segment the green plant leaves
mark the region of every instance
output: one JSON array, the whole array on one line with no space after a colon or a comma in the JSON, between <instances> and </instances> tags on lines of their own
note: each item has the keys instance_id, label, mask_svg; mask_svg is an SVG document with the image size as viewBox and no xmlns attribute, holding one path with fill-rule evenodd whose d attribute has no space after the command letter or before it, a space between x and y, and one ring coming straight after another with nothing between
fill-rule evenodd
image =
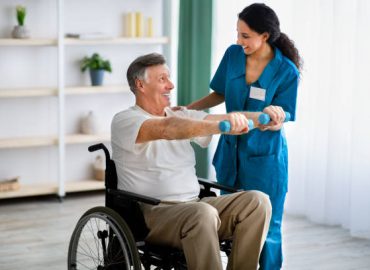
<instances>
[{"instance_id":1,"label":"green plant leaves","mask_svg":"<svg viewBox=\"0 0 370 270\"><path fill-rule=\"evenodd\" d=\"M17 20L19 25L22 26L24 25L24 22L26 14L26 7L21 5L17 5L16 8L16 12Z\"/></svg>"},{"instance_id":2,"label":"green plant leaves","mask_svg":"<svg viewBox=\"0 0 370 270\"><path fill-rule=\"evenodd\" d=\"M98 69L102 69L109 72L112 72L111 64L109 60L104 60L98 53L94 53L91 57L84 57L81 62L81 66L80 67L82 72L83 72L87 69L97 70Z\"/></svg>"}]
</instances>

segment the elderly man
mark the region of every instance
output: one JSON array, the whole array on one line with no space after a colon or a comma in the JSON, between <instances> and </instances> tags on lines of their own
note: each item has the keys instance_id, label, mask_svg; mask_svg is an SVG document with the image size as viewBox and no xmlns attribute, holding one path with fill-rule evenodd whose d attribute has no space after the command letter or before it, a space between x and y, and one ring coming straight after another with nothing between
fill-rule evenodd
<instances>
[{"instance_id":1,"label":"elderly man","mask_svg":"<svg viewBox=\"0 0 370 270\"><path fill-rule=\"evenodd\" d=\"M232 239L233 243L228 265L228 269L256 269L258 265L259 255L265 240L271 216L271 207L268 196L258 191L241 192L215 197L197 198L200 189L195 172L195 157L190 141L193 141L203 147L208 146L212 134L219 134L219 121L229 120L231 124L230 134L238 135L248 132L248 121L246 114L236 113L221 115L211 115L204 112L183 109L174 111L169 108L171 90L175 87L171 81L168 68L162 55L153 53L139 57L132 62L127 71L127 79L130 87L136 98L136 105L116 114L112 122L112 137L113 159L116 165L118 177L118 188L161 199L161 204L155 206L142 204L143 213L149 232L146 241L157 244L169 245L183 250L186 258L188 269L211 270L222 269L219 245L219 240Z\"/></svg>"}]
</instances>

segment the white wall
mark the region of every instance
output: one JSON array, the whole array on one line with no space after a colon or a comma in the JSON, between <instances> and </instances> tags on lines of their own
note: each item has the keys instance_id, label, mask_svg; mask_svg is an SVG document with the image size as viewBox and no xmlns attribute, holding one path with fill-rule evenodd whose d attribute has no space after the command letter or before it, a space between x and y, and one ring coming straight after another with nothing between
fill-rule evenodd
<instances>
[{"instance_id":1,"label":"white wall","mask_svg":"<svg viewBox=\"0 0 370 270\"><path fill-rule=\"evenodd\" d=\"M368 108L368 102L370 98L368 74L368 63L370 59L369 46L370 2L366 0L291 0L287 1L272 0L264 2L275 10L280 20L281 28L295 43L305 61L298 93L297 116L296 122L285 124L289 148L289 191L287 197L286 210L291 213L304 215L314 222L341 226L349 228L351 235L370 238L370 129L367 124L370 114ZM214 71L217 66L226 47L236 41L236 15L246 6L254 2L240 0L228 1L216 0L214 51Z\"/></svg>"}]
</instances>

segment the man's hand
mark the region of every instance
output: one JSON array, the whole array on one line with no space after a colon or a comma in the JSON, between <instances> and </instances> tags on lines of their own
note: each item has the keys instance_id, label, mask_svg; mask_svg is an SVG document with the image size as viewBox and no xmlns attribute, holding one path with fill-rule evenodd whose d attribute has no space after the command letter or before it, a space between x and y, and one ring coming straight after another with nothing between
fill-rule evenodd
<instances>
[{"instance_id":1,"label":"man's hand","mask_svg":"<svg viewBox=\"0 0 370 270\"><path fill-rule=\"evenodd\" d=\"M228 131L228 134L237 135L244 134L248 132L249 131L249 127L248 125L249 123L247 117L242 113L236 112L232 112L234 113L229 113L225 116L227 117L225 120L229 121L231 125L231 129L229 133Z\"/></svg>"},{"instance_id":2,"label":"man's hand","mask_svg":"<svg viewBox=\"0 0 370 270\"><path fill-rule=\"evenodd\" d=\"M263 131L269 130L272 131L276 131L281 129L283 125L285 118L285 113L282 107L278 106L270 105L263 110L263 112L269 115L271 119L270 123L266 125L259 125L259 129Z\"/></svg>"}]
</instances>

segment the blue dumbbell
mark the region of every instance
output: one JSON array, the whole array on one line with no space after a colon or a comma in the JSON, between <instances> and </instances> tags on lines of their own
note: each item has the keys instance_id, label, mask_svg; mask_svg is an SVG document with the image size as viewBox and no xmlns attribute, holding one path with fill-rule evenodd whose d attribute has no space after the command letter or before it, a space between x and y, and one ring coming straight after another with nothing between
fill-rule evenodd
<instances>
[{"instance_id":1,"label":"blue dumbbell","mask_svg":"<svg viewBox=\"0 0 370 270\"><path fill-rule=\"evenodd\" d=\"M223 133L225 133L230 132L231 128L231 125L229 121L225 120L219 123L219 130ZM253 129L254 128L254 124L252 120L248 120L248 124L249 130Z\"/></svg>"},{"instance_id":2,"label":"blue dumbbell","mask_svg":"<svg viewBox=\"0 0 370 270\"><path fill-rule=\"evenodd\" d=\"M265 125L269 123L270 121L271 120L269 115L265 113L262 113L259 117L258 119L261 124ZM286 117L285 118L284 122L286 122L290 121L291 117L290 113L289 112L285 112Z\"/></svg>"}]
</instances>

